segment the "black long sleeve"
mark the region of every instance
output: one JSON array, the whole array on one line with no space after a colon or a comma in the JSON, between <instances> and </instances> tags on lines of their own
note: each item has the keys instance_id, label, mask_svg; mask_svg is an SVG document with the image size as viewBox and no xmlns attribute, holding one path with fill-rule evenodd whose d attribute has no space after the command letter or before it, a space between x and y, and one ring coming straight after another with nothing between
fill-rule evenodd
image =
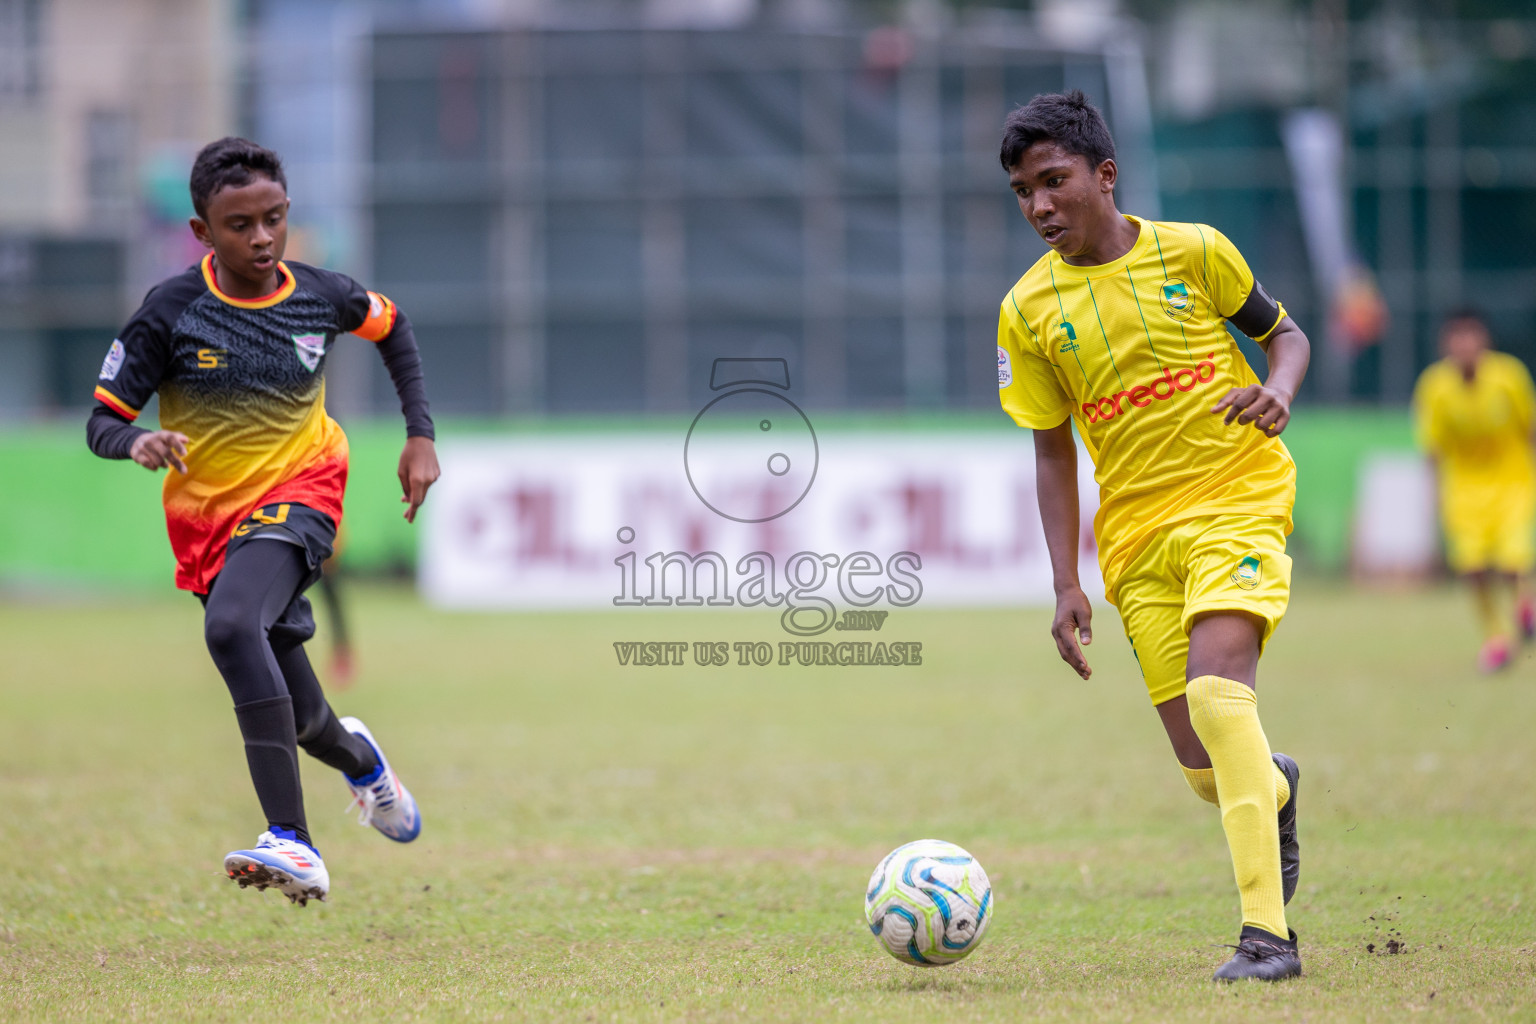
<instances>
[{"instance_id":1,"label":"black long sleeve","mask_svg":"<svg viewBox=\"0 0 1536 1024\"><path fill-rule=\"evenodd\" d=\"M87 422L87 442L91 451L98 456L107 459L128 459L134 442L138 436L149 432L135 426L121 415L98 403Z\"/></svg>"},{"instance_id":2,"label":"black long sleeve","mask_svg":"<svg viewBox=\"0 0 1536 1024\"><path fill-rule=\"evenodd\" d=\"M376 344L396 390L407 425L407 436L435 439L435 430L425 392L423 371L418 346L411 326L403 311L397 309L395 322L390 334Z\"/></svg>"}]
</instances>

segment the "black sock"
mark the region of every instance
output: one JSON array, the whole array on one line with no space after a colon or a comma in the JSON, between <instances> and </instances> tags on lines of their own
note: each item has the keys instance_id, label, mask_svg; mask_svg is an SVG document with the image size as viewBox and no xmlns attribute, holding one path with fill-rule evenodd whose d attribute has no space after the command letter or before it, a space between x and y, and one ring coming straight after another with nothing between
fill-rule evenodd
<instances>
[{"instance_id":1,"label":"black sock","mask_svg":"<svg viewBox=\"0 0 1536 1024\"><path fill-rule=\"evenodd\" d=\"M298 727L298 744L311 756L352 778L365 777L379 765L373 747L360 736L348 732L340 723L326 699L302 645L283 647L274 644L273 650L293 702L294 714Z\"/></svg>"},{"instance_id":2,"label":"black sock","mask_svg":"<svg viewBox=\"0 0 1536 1024\"><path fill-rule=\"evenodd\" d=\"M235 706L235 711L244 742L250 774L269 827L291 830L302 843L311 844L303 805L292 700L285 696Z\"/></svg>"},{"instance_id":3,"label":"black sock","mask_svg":"<svg viewBox=\"0 0 1536 1024\"><path fill-rule=\"evenodd\" d=\"M341 724L328 704L324 710L321 725L312 737L300 739L300 744L306 753L353 779L365 777L376 769L379 763L373 748L362 737L348 732Z\"/></svg>"}]
</instances>

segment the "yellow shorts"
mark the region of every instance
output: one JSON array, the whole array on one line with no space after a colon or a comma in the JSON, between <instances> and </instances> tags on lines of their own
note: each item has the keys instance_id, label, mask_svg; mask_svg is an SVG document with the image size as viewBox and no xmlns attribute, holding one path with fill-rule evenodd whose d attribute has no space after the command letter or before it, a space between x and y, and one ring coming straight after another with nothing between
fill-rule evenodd
<instances>
[{"instance_id":1,"label":"yellow shorts","mask_svg":"<svg viewBox=\"0 0 1536 1024\"><path fill-rule=\"evenodd\" d=\"M1189 630L1196 615L1214 611L1236 610L1251 613L1265 621L1260 650L1283 617L1289 601L1292 561L1285 551L1285 521L1279 518L1228 514L1207 516L1168 525L1153 537L1116 583L1116 604L1154 705L1166 702L1185 693Z\"/></svg>"},{"instance_id":2,"label":"yellow shorts","mask_svg":"<svg viewBox=\"0 0 1536 1024\"><path fill-rule=\"evenodd\" d=\"M1530 487L1501 488L1498 493L1474 504L1463 500L1447 501L1442 503L1442 519L1446 538L1447 562L1455 572L1466 573L1488 570L1519 574L1529 573L1536 562L1536 504Z\"/></svg>"}]
</instances>

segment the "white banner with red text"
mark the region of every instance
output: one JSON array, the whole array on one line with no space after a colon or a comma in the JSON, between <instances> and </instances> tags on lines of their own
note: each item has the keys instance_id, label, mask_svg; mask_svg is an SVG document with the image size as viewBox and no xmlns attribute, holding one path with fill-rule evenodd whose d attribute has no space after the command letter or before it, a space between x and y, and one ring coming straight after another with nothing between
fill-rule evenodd
<instances>
[{"instance_id":1,"label":"white banner with red text","mask_svg":"<svg viewBox=\"0 0 1536 1024\"><path fill-rule=\"evenodd\" d=\"M791 436L780 415L773 438L728 432L709 438L639 434L525 437L454 441L441 447L442 477L425 509L419 580L424 596L437 607L462 609L538 609L649 606L777 606L787 598L819 593L848 608L1043 604L1052 602L1052 576L1037 504L1033 449L1028 433L834 434L818 437L804 429ZM1080 450L1077 466L1080 515L1079 573L1088 594L1103 595L1090 523L1098 502L1091 464Z\"/></svg>"}]
</instances>

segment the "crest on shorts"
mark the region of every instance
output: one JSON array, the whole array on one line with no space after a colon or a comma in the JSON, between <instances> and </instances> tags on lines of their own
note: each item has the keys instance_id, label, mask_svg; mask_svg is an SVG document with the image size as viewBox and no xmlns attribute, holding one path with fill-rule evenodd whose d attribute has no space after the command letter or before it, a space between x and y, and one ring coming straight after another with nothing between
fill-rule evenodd
<instances>
[{"instance_id":1,"label":"crest on shorts","mask_svg":"<svg viewBox=\"0 0 1536 1024\"><path fill-rule=\"evenodd\" d=\"M1239 587L1245 590L1253 590L1262 582L1262 563L1258 555L1251 553L1241 559L1231 574L1232 581Z\"/></svg>"},{"instance_id":2,"label":"crest on shorts","mask_svg":"<svg viewBox=\"0 0 1536 1024\"><path fill-rule=\"evenodd\" d=\"M316 370L325 350L326 336L321 334L292 335L299 361L311 374Z\"/></svg>"},{"instance_id":3,"label":"crest on shorts","mask_svg":"<svg viewBox=\"0 0 1536 1024\"><path fill-rule=\"evenodd\" d=\"M1185 283L1178 279L1168 279L1163 282L1160 291L1164 312L1171 318L1177 321L1187 321L1193 315L1195 302Z\"/></svg>"}]
</instances>

